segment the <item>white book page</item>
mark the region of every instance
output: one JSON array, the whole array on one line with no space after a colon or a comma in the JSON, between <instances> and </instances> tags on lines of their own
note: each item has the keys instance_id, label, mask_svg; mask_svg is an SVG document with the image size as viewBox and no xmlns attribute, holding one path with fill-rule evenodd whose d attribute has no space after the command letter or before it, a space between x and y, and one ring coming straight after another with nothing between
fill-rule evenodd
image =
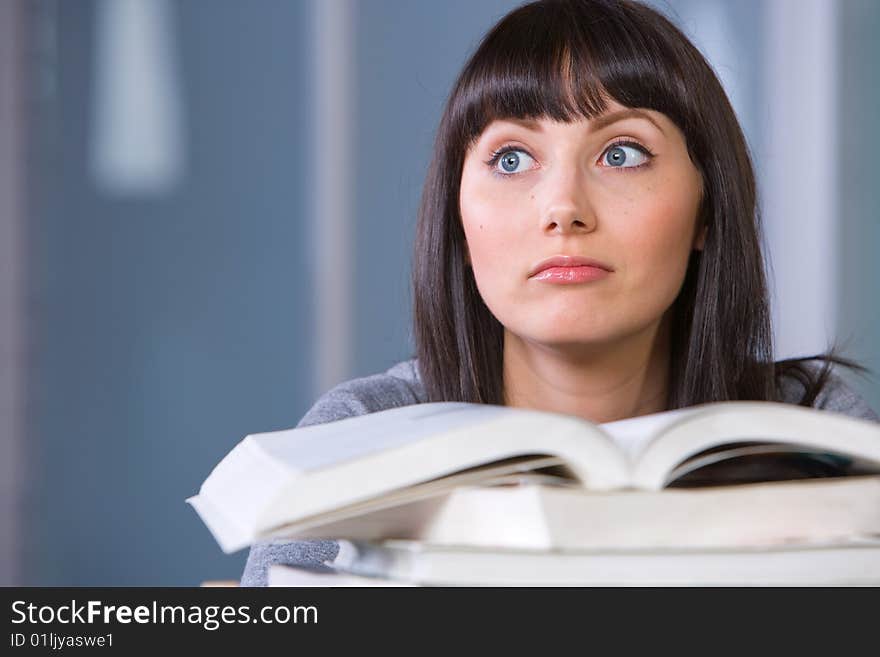
<instances>
[{"instance_id":1,"label":"white book page","mask_svg":"<svg viewBox=\"0 0 880 657\"><path fill-rule=\"evenodd\" d=\"M489 486L507 484L543 483L549 485L575 485L574 480L554 475L534 473L534 469L565 465L558 457L522 457L466 470L461 473L435 479L394 491L377 499L341 507L332 511L299 520L262 533L260 538L264 539L273 537L292 538L311 538L343 535L332 533L344 530L345 524L329 533L324 528L354 518L360 517L390 508L396 508L419 501L438 498L449 493L452 489L470 485Z\"/></svg>"},{"instance_id":2,"label":"white book page","mask_svg":"<svg viewBox=\"0 0 880 657\"><path fill-rule=\"evenodd\" d=\"M618 447L624 452L631 463L635 462L639 456L651 442L677 421L694 413L696 407L668 411L600 424L599 427L607 433L614 443Z\"/></svg>"},{"instance_id":3,"label":"white book page","mask_svg":"<svg viewBox=\"0 0 880 657\"><path fill-rule=\"evenodd\" d=\"M247 438L257 444L268 456L295 471L302 472L316 470L418 442L428 438L468 426L475 426L494 419L503 413L510 413L511 409L493 405L450 402L438 402L400 407L314 426L251 435Z\"/></svg>"},{"instance_id":4,"label":"white book page","mask_svg":"<svg viewBox=\"0 0 880 657\"><path fill-rule=\"evenodd\" d=\"M772 443L796 451L806 450L827 452L880 464L880 424L836 413L782 403L755 401L732 401L694 407L694 414L665 428L662 440L650 443L642 449L635 473L635 480L642 488L659 489L665 485L674 467L689 457L704 450L729 443L746 442Z\"/></svg>"}]
</instances>

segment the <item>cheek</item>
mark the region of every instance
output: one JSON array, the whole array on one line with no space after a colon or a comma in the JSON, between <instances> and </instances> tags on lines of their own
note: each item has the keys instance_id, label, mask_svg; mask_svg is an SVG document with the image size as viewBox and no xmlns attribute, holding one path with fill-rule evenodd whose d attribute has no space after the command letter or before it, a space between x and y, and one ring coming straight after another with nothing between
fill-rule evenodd
<instances>
[{"instance_id":1,"label":"cheek","mask_svg":"<svg viewBox=\"0 0 880 657\"><path fill-rule=\"evenodd\" d=\"M505 229L504 222L500 217L509 216L504 213L502 208L488 204L470 202L462 205L462 223L471 259L472 266L481 270L499 261L501 256L510 246L510 231Z\"/></svg>"},{"instance_id":2,"label":"cheek","mask_svg":"<svg viewBox=\"0 0 880 657\"><path fill-rule=\"evenodd\" d=\"M524 218L529 212L528 207L516 193L504 193L499 185L483 185L463 179L459 207L472 268L479 287L493 282L496 278L510 279L509 268L512 263L511 256L523 245L519 232L524 223Z\"/></svg>"},{"instance_id":3,"label":"cheek","mask_svg":"<svg viewBox=\"0 0 880 657\"><path fill-rule=\"evenodd\" d=\"M632 200L626 213L621 213L623 220L618 235L621 245L626 247L626 266L629 272L631 283L655 291L667 290L665 296L676 294L682 282L692 248L698 201L693 189L682 189L680 194L659 193L650 188L637 198ZM671 182L659 189L673 189Z\"/></svg>"}]
</instances>

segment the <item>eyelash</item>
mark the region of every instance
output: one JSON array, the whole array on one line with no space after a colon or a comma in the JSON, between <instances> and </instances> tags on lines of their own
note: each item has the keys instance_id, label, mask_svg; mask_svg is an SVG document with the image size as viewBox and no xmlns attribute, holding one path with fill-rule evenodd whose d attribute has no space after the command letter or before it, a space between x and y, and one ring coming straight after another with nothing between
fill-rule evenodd
<instances>
[{"instance_id":1,"label":"eyelash","mask_svg":"<svg viewBox=\"0 0 880 657\"><path fill-rule=\"evenodd\" d=\"M644 168L650 165L654 157L653 152L642 144L630 139L619 139L608 145L601 154L600 159L611 149L618 146L626 146L633 147L641 151L648 156L648 160L644 163L633 167L605 167L603 168L616 169L629 172ZM506 144L494 152L491 157L485 164L490 167L492 174L500 178L510 178L526 172L512 173L502 173L498 172L495 166L501 157L507 153L513 151L522 151L533 157L526 149L512 144Z\"/></svg>"}]
</instances>

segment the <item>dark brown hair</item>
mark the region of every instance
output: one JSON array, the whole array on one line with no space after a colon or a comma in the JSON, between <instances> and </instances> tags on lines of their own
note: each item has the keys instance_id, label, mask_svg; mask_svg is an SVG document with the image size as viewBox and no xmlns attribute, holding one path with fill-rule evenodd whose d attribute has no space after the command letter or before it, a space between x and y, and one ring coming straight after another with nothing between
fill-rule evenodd
<instances>
[{"instance_id":1,"label":"dark brown hair","mask_svg":"<svg viewBox=\"0 0 880 657\"><path fill-rule=\"evenodd\" d=\"M459 191L465 153L491 121L501 118L547 118L563 121L599 116L611 97L624 106L652 109L668 116L683 132L691 159L703 178L703 193L697 221L709 227L703 251L692 251L683 285L671 309L672 331L668 408L678 408L711 401L778 399L780 376L793 376L804 384L802 404L811 405L828 378L832 362L863 369L833 353L774 363L768 297L761 247L754 172L744 136L722 86L703 56L669 20L650 7L628 0L544 0L519 7L503 18L484 38L455 83L442 116L420 206L413 261L414 336L421 377L429 400L503 404L503 328L482 300L466 258L465 238L459 211ZM808 365L809 360L824 360L822 371Z\"/></svg>"}]
</instances>

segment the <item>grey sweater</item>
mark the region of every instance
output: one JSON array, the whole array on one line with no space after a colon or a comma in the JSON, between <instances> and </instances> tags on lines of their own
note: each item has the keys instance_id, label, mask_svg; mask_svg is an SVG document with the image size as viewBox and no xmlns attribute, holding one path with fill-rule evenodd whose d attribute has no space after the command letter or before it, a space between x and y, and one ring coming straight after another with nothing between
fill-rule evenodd
<instances>
[{"instance_id":1,"label":"grey sweater","mask_svg":"<svg viewBox=\"0 0 880 657\"><path fill-rule=\"evenodd\" d=\"M338 385L319 398L297 425L301 427L325 423L396 407L427 402L414 359L398 363L383 373L348 381ZM290 541L278 540L256 543L251 547L241 581L241 586L266 586L269 566L275 564L304 565L314 566L335 560L339 547L335 540L318 540ZM867 403L833 372L831 378L815 401L813 407L876 421L880 419ZM802 385L792 378L783 382L783 400L789 403L797 403L803 393Z\"/></svg>"}]
</instances>

